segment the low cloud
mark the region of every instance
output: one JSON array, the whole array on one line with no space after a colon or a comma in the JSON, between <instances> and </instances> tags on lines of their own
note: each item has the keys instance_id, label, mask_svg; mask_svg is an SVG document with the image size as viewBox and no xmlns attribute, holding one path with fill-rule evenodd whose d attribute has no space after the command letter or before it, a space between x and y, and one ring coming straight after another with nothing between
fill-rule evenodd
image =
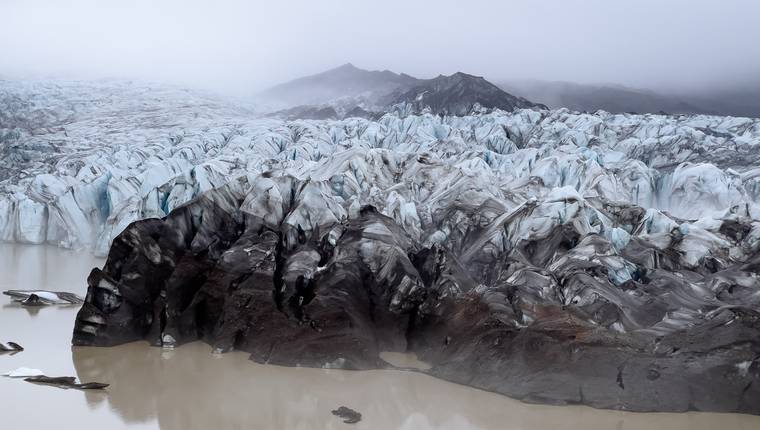
<instances>
[{"instance_id":1,"label":"low cloud","mask_svg":"<svg viewBox=\"0 0 760 430\"><path fill-rule=\"evenodd\" d=\"M424 77L461 70L495 79L532 79L619 84L657 89L683 90L754 84L760 69L758 50L760 2L752 0L636 0L452 1L380 1L298 0L277 2L218 0L214 2L183 0L112 2L89 0L3 0L0 4L0 77L132 78L165 81L239 92L252 92L281 81L317 72L348 62L367 69L389 69Z\"/></svg>"}]
</instances>

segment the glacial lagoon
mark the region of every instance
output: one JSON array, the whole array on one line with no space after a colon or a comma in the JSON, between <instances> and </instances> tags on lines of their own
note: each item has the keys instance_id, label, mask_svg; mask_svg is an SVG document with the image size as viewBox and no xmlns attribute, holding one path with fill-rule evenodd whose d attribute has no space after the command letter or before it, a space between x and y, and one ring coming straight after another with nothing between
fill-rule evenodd
<instances>
[{"instance_id":1,"label":"glacial lagoon","mask_svg":"<svg viewBox=\"0 0 760 430\"><path fill-rule=\"evenodd\" d=\"M112 384L106 390L87 392L30 384L20 379L0 378L0 397L3 402L3 428L150 429L175 430L204 429L408 429L539 430L650 429L693 430L722 428L736 430L760 429L760 417L734 414L686 413L630 413L577 406L563 407L525 404L500 395L446 382L409 370L348 371L270 366L252 363L244 353L212 354L209 345L197 342L166 351L140 342L109 348L71 347L70 338L78 306L22 307L3 295L0 299L0 341L15 341L26 348L21 353L0 355L0 373L20 367L38 368L51 376L76 376L84 382L96 381ZM0 289L41 289L69 291L85 295L88 271L105 262L86 253L45 246L0 244ZM362 421L353 425L345 424L329 412L342 404L362 413ZM412 368L425 365L396 352L383 358L398 365Z\"/></svg>"}]
</instances>

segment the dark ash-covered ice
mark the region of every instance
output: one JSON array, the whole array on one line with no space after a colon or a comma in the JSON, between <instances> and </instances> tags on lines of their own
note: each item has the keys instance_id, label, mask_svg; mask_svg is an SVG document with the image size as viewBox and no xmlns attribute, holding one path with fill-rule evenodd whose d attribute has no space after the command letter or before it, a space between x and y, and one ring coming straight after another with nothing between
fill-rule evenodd
<instances>
[{"instance_id":1,"label":"dark ash-covered ice","mask_svg":"<svg viewBox=\"0 0 760 430\"><path fill-rule=\"evenodd\" d=\"M280 171L241 177L172 211L166 218L134 222L114 240L104 269L94 269L88 279L89 291L74 328L73 344L105 346L143 339L165 348L200 339L219 351L242 350L261 363L359 369L387 367L378 354L383 351L410 351L432 367L424 373L532 402L587 405L637 411L729 411L760 414L760 261L756 223L747 208L736 207L710 223L684 220L659 211L597 197L583 197L571 189L559 188L536 198L511 203L507 195L487 195L493 188L425 156L376 150L345 155L344 176L299 178ZM396 207L361 190L371 182L395 181ZM388 205L378 209L372 202L383 201ZM412 211L403 198L418 205Z\"/></svg>"}]
</instances>

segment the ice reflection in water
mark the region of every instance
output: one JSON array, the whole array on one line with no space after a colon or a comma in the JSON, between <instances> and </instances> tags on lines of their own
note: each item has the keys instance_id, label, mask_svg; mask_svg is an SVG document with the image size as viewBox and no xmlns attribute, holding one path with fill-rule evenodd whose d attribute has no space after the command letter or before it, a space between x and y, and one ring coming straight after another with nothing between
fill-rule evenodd
<instances>
[{"instance_id":1,"label":"ice reflection in water","mask_svg":"<svg viewBox=\"0 0 760 430\"><path fill-rule=\"evenodd\" d=\"M555 407L524 404L501 396L445 382L414 372L388 371L354 372L331 370L263 366L250 362L242 352L215 356L205 344L195 342L167 352L140 342L112 348L70 348L70 338L77 307L46 307L32 311L10 303L4 296L0 313L0 338L21 343L27 349L15 356L0 356L0 372L23 366L39 368L54 376L74 375L84 380L111 383L106 393L59 390L0 377L0 399L3 412L3 428L33 429L40 428L115 429L119 428L177 430L200 429L416 429L498 429L503 430L562 429L686 429L693 430L722 428L754 430L760 427L760 417L725 414L639 414L597 410L585 407ZM0 245L0 287L5 288L43 288L85 293L85 279L92 266L102 264L102 260L53 248ZM363 420L351 428L332 415L329 410L345 405L363 413ZM406 366L411 358L387 353L385 358Z\"/></svg>"}]
</instances>

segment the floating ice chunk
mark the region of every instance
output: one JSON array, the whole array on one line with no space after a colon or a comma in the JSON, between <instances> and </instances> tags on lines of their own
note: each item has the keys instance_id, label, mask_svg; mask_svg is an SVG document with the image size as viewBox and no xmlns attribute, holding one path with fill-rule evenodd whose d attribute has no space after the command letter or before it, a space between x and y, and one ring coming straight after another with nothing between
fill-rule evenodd
<instances>
[{"instance_id":1,"label":"floating ice chunk","mask_svg":"<svg viewBox=\"0 0 760 430\"><path fill-rule=\"evenodd\" d=\"M21 367L14 370L4 373L3 376L14 378L24 378L44 375L44 372L38 369L29 368L25 367Z\"/></svg>"}]
</instances>

